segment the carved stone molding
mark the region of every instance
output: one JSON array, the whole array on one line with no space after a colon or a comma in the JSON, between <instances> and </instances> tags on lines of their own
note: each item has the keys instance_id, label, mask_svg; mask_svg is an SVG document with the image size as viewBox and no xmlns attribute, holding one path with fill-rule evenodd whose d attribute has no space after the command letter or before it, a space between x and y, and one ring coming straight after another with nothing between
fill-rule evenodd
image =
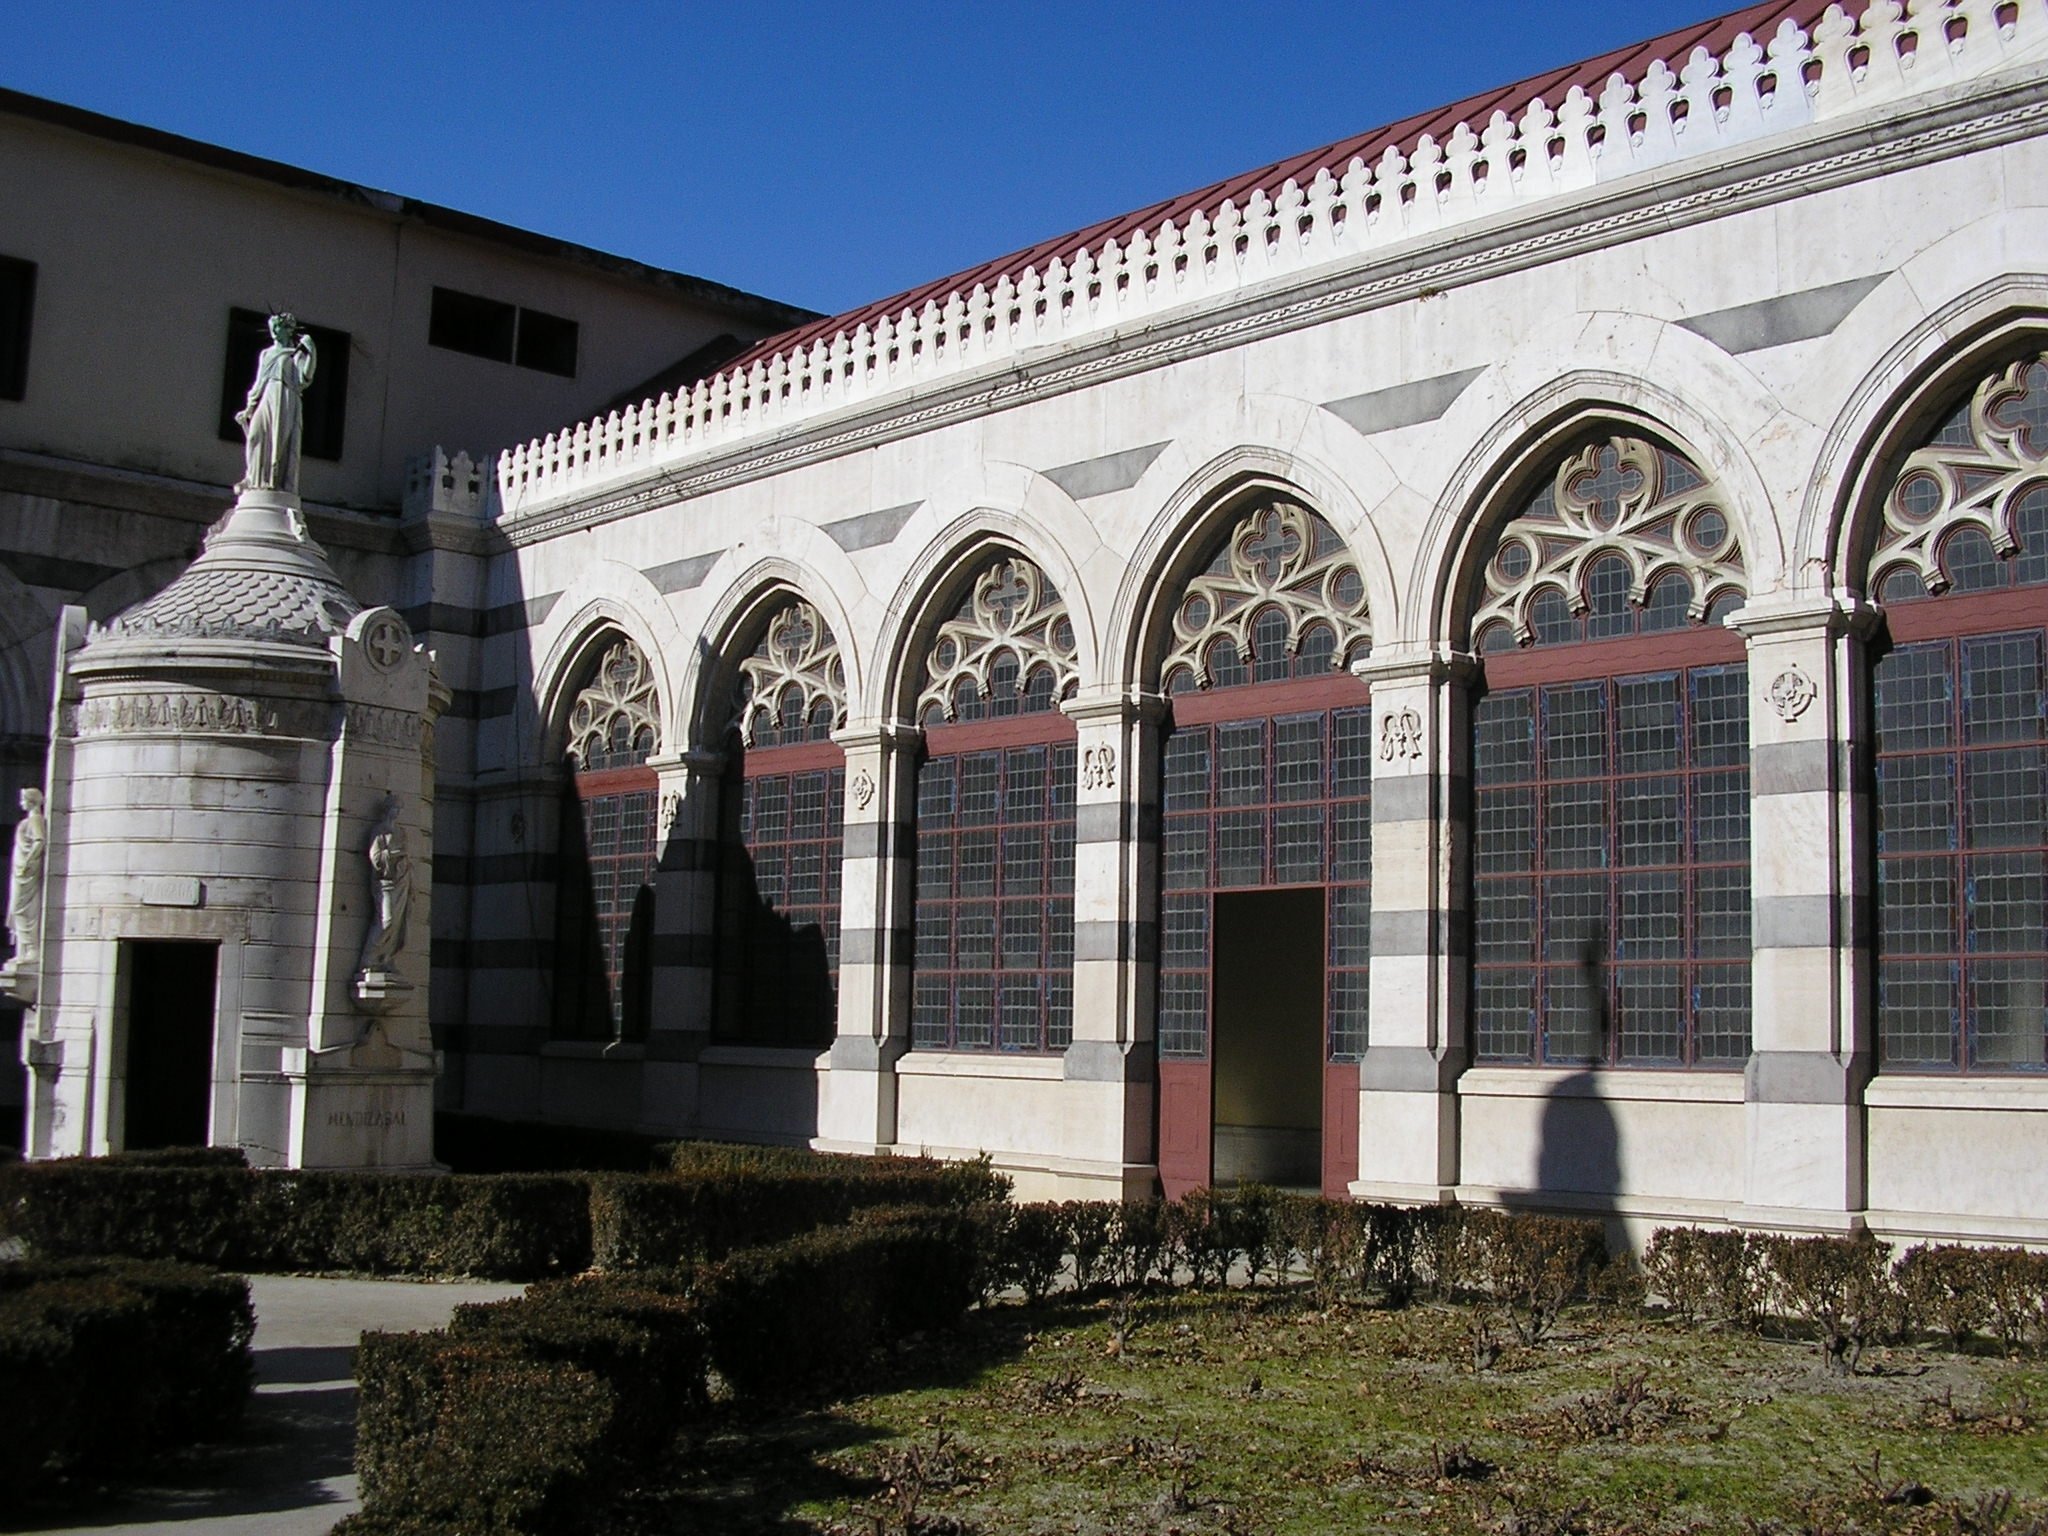
<instances>
[{"instance_id":1,"label":"carved stone molding","mask_svg":"<svg viewBox=\"0 0 2048 1536\"><path fill-rule=\"evenodd\" d=\"M924 683L917 698L916 717L921 724L947 723L1007 690L1046 707L1071 695L1078 683L1077 650L1072 621L1064 601L1033 561L1006 555L978 575L956 613L939 626L926 657Z\"/></svg>"},{"instance_id":2,"label":"carved stone molding","mask_svg":"<svg viewBox=\"0 0 2048 1536\"><path fill-rule=\"evenodd\" d=\"M1110 791L1116 788L1117 756L1115 746L1108 744L1100 744L1086 747L1081 754L1079 783L1082 789L1094 791Z\"/></svg>"},{"instance_id":3,"label":"carved stone molding","mask_svg":"<svg viewBox=\"0 0 2048 1536\"><path fill-rule=\"evenodd\" d=\"M346 729L349 737L372 744L412 749L421 748L426 739L425 724L421 716L413 712L351 702L346 709Z\"/></svg>"},{"instance_id":4,"label":"carved stone molding","mask_svg":"<svg viewBox=\"0 0 2048 1536\"><path fill-rule=\"evenodd\" d=\"M334 733L334 711L326 704L310 701L270 700L212 693L166 693L100 695L62 708L59 717L59 734L74 738L135 734L245 735L329 739Z\"/></svg>"},{"instance_id":5,"label":"carved stone molding","mask_svg":"<svg viewBox=\"0 0 2048 1536\"><path fill-rule=\"evenodd\" d=\"M1381 716L1379 755L1383 761L1412 760L1423 756L1423 723L1421 715L1410 706L1388 711Z\"/></svg>"},{"instance_id":6,"label":"carved stone molding","mask_svg":"<svg viewBox=\"0 0 2048 1536\"><path fill-rule=\"evenodd\" d=\"M1799 718L1813 702L1817 695L1816 684L1796 667L1779 672L1769 685L1767 697L1773 709L1783 720L1790 722Z\"/></svg>"},{"instance_id":7,"label":"carved stone molding","mask_svg":"<svg viewBox=\"0 0 2048 1536\"><path fill-rule=\"evenodd\" d=\"M856 772L851 783L850 792L856 809L865 811L873 801L876 788L874 778L863 768Z\"/></svg>"}]
</instances>

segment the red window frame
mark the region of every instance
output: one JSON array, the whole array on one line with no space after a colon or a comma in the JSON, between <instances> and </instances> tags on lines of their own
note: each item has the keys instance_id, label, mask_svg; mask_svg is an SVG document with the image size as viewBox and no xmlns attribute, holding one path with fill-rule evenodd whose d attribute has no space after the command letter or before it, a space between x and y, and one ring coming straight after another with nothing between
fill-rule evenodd
<instances>
[{"instance_id":1,"label":"red window frame","mask_svg":"<svg viewBox=\"0 0 2048 1536\"><path fill-rule=\"evenodd\" d=\"M554 1032L558 1038L592 1040L643 1038L650 1022L653 875L657 859L657 778L644 764L574 773L563 803L564 819L574 818L573 828L565 826L557 885Z\"/></svg>"},{"instance_id":2,"label":"red window frame","mask_svg":"<svg viewBox=\"0 0 2048 1536\"><path fill-rule=\"evenodd\" d=\"M817 740L748 748L733 739L728 760L740 770L727 775L720 806L714 1037L724 1042L809 1048L828 1045L836 1029L845 784L845 752L834 742ZM796 818L800 792L820 795L815 829L800 828Z\"/></svg>"},{"instance_id":3,"label":"red window frame","mask_svg":"<svg viewBox=\"0 0 2048 1536\"><path fill-rule=\"evenodd\" d=\"M1715 624L1483 654L1483 682L1472 701L1472 1038L1474 1060L1485 1063L1739 1070L1749 1056L1750 872L1747 655L1743 637ZM1620 764L1618 691L1622 684L1671 677L1676 699L1676 763L1625 769ZM1569 684L1600 687L1602 740L1598 771L1550 775L1543 756L1544 707ZM1624 864L1613 847L1625 831L1619 810L1627 793L1645 794L1659 781L1677 784L1682 819L1677 858ZM1695 673L1741 668L1730 688L1741 738L1738 762L1697 762ZM1525 777L1490 779L1482 741L1486 699L1525 693L1530 697L1529 769ZM1629 1050L1631 986L1661 980L1668 989L1675 973L1684 1008L1674 1053ZM1553 790L1561 803L1591 791L1600 795L1603 856L1592 863L1551 859L1552 833L1566 826L1551 816ZM1589 957L1597 964L1602 988L1593 1026L1607 1025L1597 1051L1550 1051L1552 1010L1584 995ZM1626 903L1632 890L1642 899L1671 890L1677 902L1676 950L1632 952ZM1742 811L1740 856L1699 857L1697 841L1703 780ZM1576 884L1584 895L1599 883L1598 948L1559 936L1546 900L1570 898ZM1488 816L1513 817L1526 794L1527 860L1518 868L1486 869ZM1525 1049L1511 1051L1488 1044L1488 999L1526 1011ZM1512 956L1512 902L1517 887L1528 891L1526 952ZM1738 991L1743 1024L1738 1051L1731 1030L1701 1031L1709 1012L1735 1008ZM1709 911L1720 919L1722 954L1702 953L1702 916ZM1492 932L1493 911L1507 912L1501 937ZM1739 911L1740 941L1726 931ZM1518 978L1527 989L1516 1003Z\"/></svg>"}]
</instances>

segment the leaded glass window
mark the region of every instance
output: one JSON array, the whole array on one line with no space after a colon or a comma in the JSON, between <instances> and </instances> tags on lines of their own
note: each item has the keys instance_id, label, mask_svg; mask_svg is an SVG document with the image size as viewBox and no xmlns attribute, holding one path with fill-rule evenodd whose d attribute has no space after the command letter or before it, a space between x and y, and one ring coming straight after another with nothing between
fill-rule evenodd
<instances>
[{"instance_id":1,"label":"leaded glass window","mask_svg":"<svg viewBox=\"0 0 2048 1536\"><path fill-rule=\"evenodd\" d=\"M1738 1067L1749 1054L1751 929L1747 672L1741 640L1719 622L1747 592L1741 546L1720 488L1679 453L1643 438L1616 435L1592 439L1568 454L1492 538L1482 561L1472 624L1485 675L1472 711L1472 1016L1475 1059L1499 1063Z\"/></svg>"},{"instance_id":2,"label":"leaded glass window","mask_svg":"<svg viewBox=\"0 0 2048 1536\"><path fill-rule=\"evenodd\" d=\"M1042 571L1021 556L1004 555L978 570L953 614L938 625L927 647L916 707L927 748L917 774L912 1027L912 1047L925 1050L1057 1052L1072 1042L1076 756L1074 727L1057 706L1077 685L1076 643L1067 607Z\"/></svg>"},{"instance_id":3,"label":"leaded glass window","mask_svg":"<svg viewBox=\"0 0 2048 1536\"><path fill-rule=\"evenodd\" d=\"M2048 625L2048 475L2048 360L2030 355L1985 376L1902 464L1885 495L1871 557L1874 587L1886 607L1886 635L1872 669L1878 922L1878 1039L1881 1065L1895 1070L2036 1071L2048 1064Z\"/></svg>"},{"instance_id":4,"label":"leaded glass window","mask_svg":"<svg viewBox=\"0 0 2048 1536\"><path fill-rule=\"evenodd\" d=\"M655 777L644 765L656 749L661 727L658 691L652 666L631 639L618 638L605 648L569 707L565 752L572 779L563 803L557 879L554 1016L556 1033L567 1038L598 1039L639 1036L647 1030L657 841Z\"/></svg>"},{"instance_id":5,"label":"leaded glass window","mask_svg":"<svg viewBox=\"0 0 2048 1536\"><path fill-rule=\"evenodd\" d=\"M715 1029L725 1039L772 1045L816 1046L828 1043L835 1030L845 784L843 751L829 738L845 720L846 675L836 639L812 603L789 596L771 610L755 646L737 665L718 838Z\"/></svg>"}]
</instances>

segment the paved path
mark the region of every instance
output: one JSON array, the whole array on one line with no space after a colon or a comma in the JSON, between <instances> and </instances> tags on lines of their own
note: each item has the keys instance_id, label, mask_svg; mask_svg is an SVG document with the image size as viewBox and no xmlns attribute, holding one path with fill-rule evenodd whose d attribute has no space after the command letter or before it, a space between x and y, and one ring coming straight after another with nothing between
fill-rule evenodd
<instances>
[{"instance_id":1,"label":"paved path","mask_svg":"<svg viewBox=\"0 0 2048 1536\"><path fill-rule=\"evenodd\" d=\"M520 1285L251 1276L251 1287L258 1323L254 1340L255 1394L238 1440L176 1457L105 1498L67 1512L63 1524L41 1528L42 1536L61 1531L123 1536L323 1536L335 1522L358 1507L352 1466L356 1404L352 1353L364 1329L409 1330L442 1326L458 1303L517 1295Z\"/></svg>"}]
</instances>

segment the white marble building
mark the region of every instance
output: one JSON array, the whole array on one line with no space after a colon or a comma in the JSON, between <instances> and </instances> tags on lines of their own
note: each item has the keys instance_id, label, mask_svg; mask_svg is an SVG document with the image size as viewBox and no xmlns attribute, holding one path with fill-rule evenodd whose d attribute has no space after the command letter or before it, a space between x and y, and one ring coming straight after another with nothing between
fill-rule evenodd
<instances>
[{"instance_id":1,"label":"white marble building","mask_svg":"<svg viewBox=\"0 0 2048 1536\"><path fill-rule=\"evenodd\" d=\"M437 455L407 508L495 622L475 644L475 728L438 752L432 1001L445 1104L481 1113L863 1149L988 1150L1025 1193L1113 1194L1255 1176L1381 1199L1523 1204L1661 1220L2048 1242L2048 268L2048 0L1778 1L1423 116L765 342L695 388L562 430L476 469Z\"/></svg>"}]
</instances>

